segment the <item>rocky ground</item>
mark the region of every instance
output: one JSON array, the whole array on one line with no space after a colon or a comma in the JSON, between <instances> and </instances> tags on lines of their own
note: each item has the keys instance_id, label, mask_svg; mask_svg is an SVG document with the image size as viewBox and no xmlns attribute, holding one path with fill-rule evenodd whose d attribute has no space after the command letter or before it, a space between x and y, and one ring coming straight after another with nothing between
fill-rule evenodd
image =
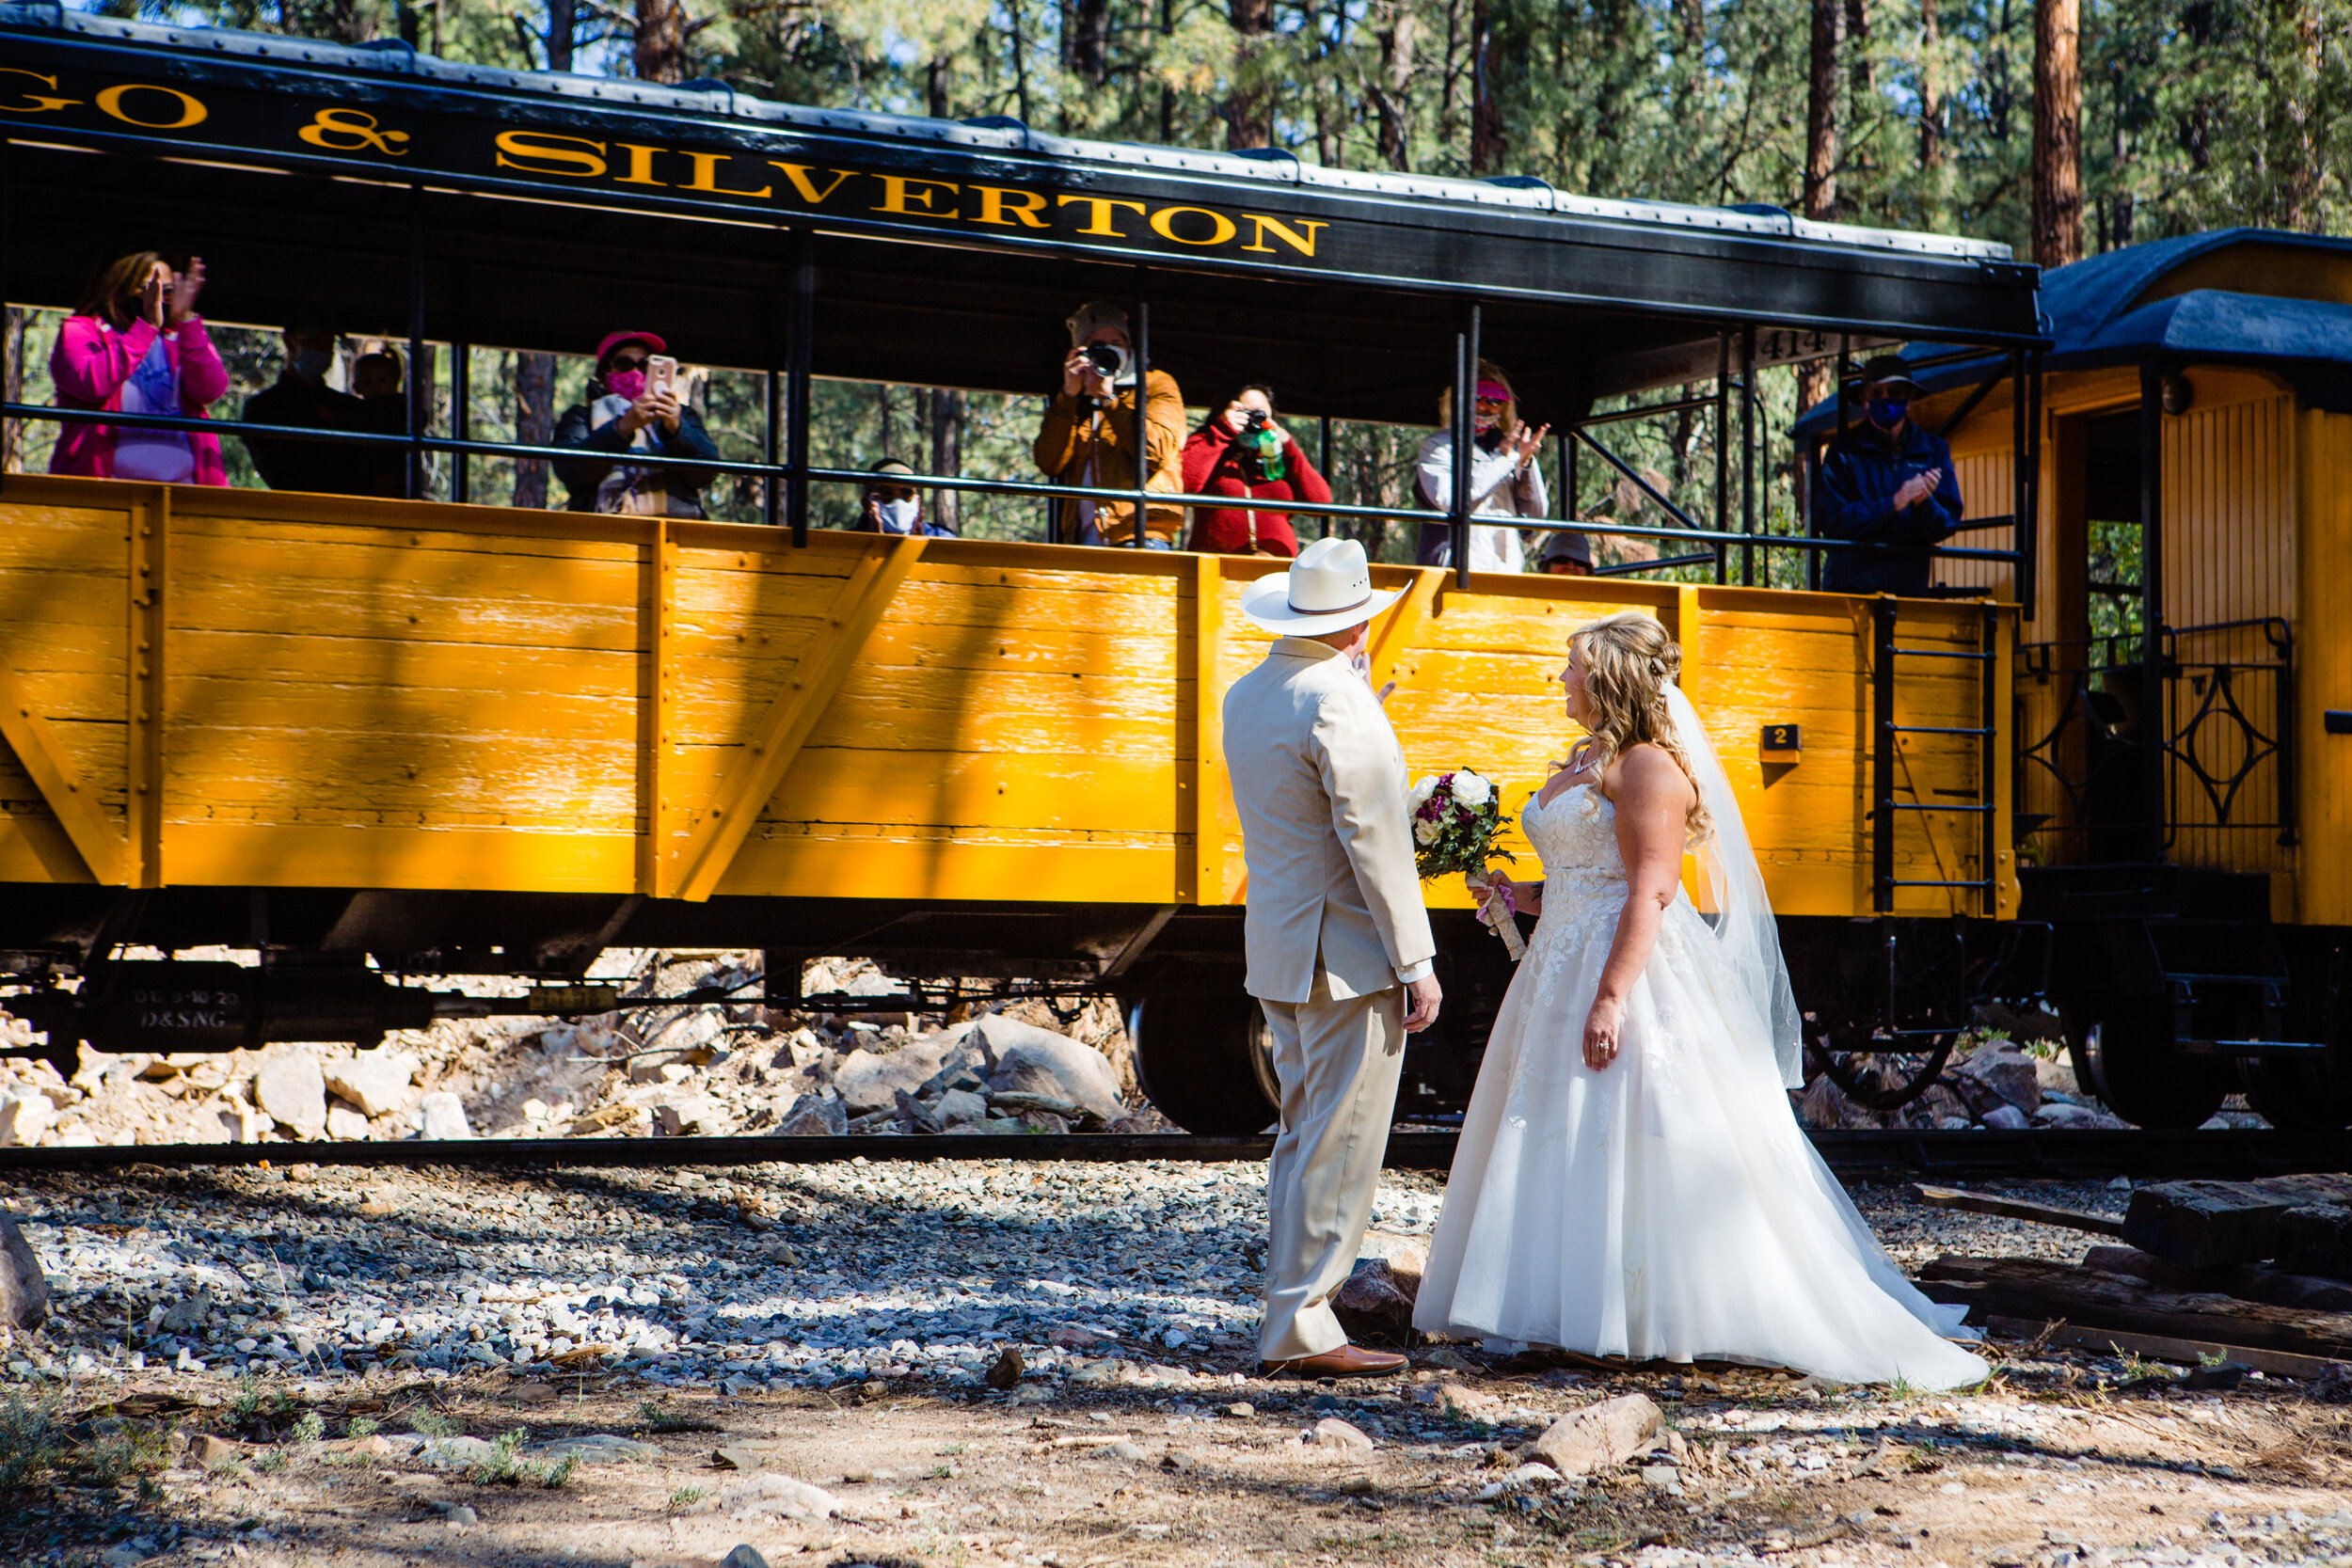
<instances>
[{"instance_id":1,"label":"rocky ground","mask_svg":"<svg viewBox=\"0 0 2352 1568\"><path fill-rule=\"evenodd\" d=\"M2026 1345L1994 1345L1991 1382L1961 1395L1839 1388L1755 1369L1603 1367L1423 1346L1406 1383L1337 1386L1260 1379L1252 1354L1263 1167L876 1162L674 1173L363 1173L322 1167L23 1179L0 1188L53 1280L56 1315L0 1353L0 1561L67 1564L712 1564L741 1544L769 1563L1057 1566L1404 1563L1654 1568L1934 1562L2064 1568L2351 1563L2352 1386L2219 1374ZM1919 1207L1893 1189L1855 1195L1900 1260L1953 1250L2074 1258L2092 1237ZM1437 1181L1392 1172L1380 1194L1373 1250L1403 1258L1435 1220ZM1606 1453L1579 1450L1565 1418L1635 1393L1656 1402L1663 1424ZM2127 1187L2016 1185L2044 1201L2118 1213Z\"/></svg>"},{"instance_id":2,"label":"rocky ground","mask_svg":"<svg viewBox=\"0 0 2352 1568\"><path fill-rule=\"evenodd\" d=\"M599 1137L749 1133L1173 1131L1141 1095L1120 1016L1104 999L1057 1010L1037 1000L971 1006L946 1018L771 1008L754 1002L673 1006L658 999L712 988L757 997L765 990L759 953L612 949L590 974L628 982L631 1006L574 1023L525 1018L450 1019L423 1031L396 1031L376 1049L292 1043L231 1053L111 1056L83 1049L70 1075L39 1056L0 1057L0 1147L473 1137ZM1953 1054L1935 1087L1895 1111L1867 1110L1821 1075L1798 1099L1798 1114L1814 1128L2122 1128L2075 1080L2046 1015L2003 1015ZM804 994L903 995L903 987L863 961L816 960L802 976ZM437 978L424 984L485 996L520 993L520 981ZM2262 1125L2235 1098L2210 1125ZM0 1042L31 1043L29 1026L0 1014ZM204 949L179 957L251 963L253 953Z\"/></svg>"},{"instance_id":3,"label":"rocky ground","mask_svg":"<svg viewBox=\"0 0 2352 1568\"><path fill-rule=\"evenodd\" d=\"M41 1056L0 1057L0 1147L430 1138L961 1132L1172 1131L1140 1096L1118 1009L1103 999L1059 1010L1035 1000L970 1007L950 1018L802 1011L746 1003L665 1006L658 998L716 989L755 997L764 990L758 953L612 949L590 976L628 981L630 1007L572 1023L532 1018L449 1019L426 1030L395 1030L376 1048L288 1043L255 1052L114 1056L83 1048L70 1076ZM803 978L807 991L883 996L905 989L864 962L818 960ZM438 977L430 986L485 996L520 994L521 982ZM0 1014L0 1037L23 1045L38 1038L23 1022ZM254 954L206 949L179 957L251 963Z\"/></svg>"}]
</instances>

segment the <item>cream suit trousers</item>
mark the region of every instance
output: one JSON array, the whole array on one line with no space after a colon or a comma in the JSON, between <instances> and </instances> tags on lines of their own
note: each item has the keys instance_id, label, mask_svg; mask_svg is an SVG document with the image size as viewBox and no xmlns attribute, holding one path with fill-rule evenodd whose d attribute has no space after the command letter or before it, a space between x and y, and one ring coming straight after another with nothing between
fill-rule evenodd
<instances>
[{"instance_id":1,"label":"cream suit trousers","mask_svg":"<svg viewBox=\"0 0 2352 1568\"><path fill-rule=\"evenodd\" d=\"M1393 987L1345 1000L1332 1000L1320 977L1307 1003L1263 1001L1281 1100L1280 1131L1269 1165L1267 1186L1270 1229L1260 1352L1263 1360L1277 1361L1319 1354L1347 1342L1329 1301L1350 1275L1371 1214L1404 1060L1403 991Z\"/></svg>"}]
</instances>

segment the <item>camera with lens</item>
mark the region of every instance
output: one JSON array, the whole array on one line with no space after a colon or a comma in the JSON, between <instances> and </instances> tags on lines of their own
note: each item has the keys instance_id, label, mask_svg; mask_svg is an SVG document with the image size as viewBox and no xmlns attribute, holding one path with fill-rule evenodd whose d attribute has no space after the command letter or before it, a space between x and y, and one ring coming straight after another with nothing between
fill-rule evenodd
<instances>
[{"instance_id":1,"label":"camera with lens","mask_svg":"<svg viewBox=\"0 0 2352 1568\"><path fill-rule=\"evenodd\" d=\"M1085 346L1085 352L1096 373L1107 381L1115 381L1125 370L1128 360L1128 351L1116 343L1091 343Z\"/></svg>"},{"instance_id":2,"label":"camera with lens","mask_svg":"<svg viewBox=\"0 0 2352 1568\"><path fill-rule=\"evenodd\" d=\"M1265 430L1269 422L1269 417L1264 410L1256 408L1245 409L1245 421L1242 434L1246 436L1254 436Z\"/></svg>"}]
</instances>

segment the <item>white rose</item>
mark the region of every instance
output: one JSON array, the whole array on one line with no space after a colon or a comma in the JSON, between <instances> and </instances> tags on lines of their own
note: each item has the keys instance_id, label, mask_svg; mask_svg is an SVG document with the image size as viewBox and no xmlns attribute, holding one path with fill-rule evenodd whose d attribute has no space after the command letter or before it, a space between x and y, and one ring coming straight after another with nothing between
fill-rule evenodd
<instances>
[{"instance_id":1,"label":"white rose","mask_svg":"<svg viewBox=\"0 0 2352 1568\"><path fill-rule=\"evenodd\" d=\"M1452 794L1455 800L1472 808L1482 806L1491 799L1494 793L1492 784L1481 776L1466 768L1452 775Z\"/></svg>"},{"instance_id":2,"label":"white rose","mask_svg":"<svg viewBox=\"0 0 2352 1568\"><path fill-rule=\"evenodd\" d=\"M1435 843L1442 830L1442 823L1433 819L1416 819L1414 826L1414 833L1417 843L1424 847Z\"/></svg>"},{"instance_id":3,"label":"white rose","mask_svg":"<svg viewBox=\"0 0 2352 1568\"><path fill-rule=\"evenodd\" d=\"M1438 776L1430 775L1422 778L1413 785L1408 795L1408 806L1416 811L1432 797L1438 784Z\"/></svg>"}]
</instances>

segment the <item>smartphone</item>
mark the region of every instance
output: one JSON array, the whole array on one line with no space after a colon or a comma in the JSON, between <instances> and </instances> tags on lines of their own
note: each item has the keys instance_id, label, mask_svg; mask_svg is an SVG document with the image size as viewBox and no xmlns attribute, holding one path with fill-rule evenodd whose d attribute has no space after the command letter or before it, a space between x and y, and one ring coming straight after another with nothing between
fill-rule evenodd
<instances>
[{"instance_id":1,"label":"smartphone","mask_svg":"<svg viewBox=\"0 0 2352 1568\"><path fill-rule=\"evenodd\" d=\"M675 392L678 362L674 356L649 356L646 361L646 390L649 395L672 394Z\"/></svg>"}]
</instances>

